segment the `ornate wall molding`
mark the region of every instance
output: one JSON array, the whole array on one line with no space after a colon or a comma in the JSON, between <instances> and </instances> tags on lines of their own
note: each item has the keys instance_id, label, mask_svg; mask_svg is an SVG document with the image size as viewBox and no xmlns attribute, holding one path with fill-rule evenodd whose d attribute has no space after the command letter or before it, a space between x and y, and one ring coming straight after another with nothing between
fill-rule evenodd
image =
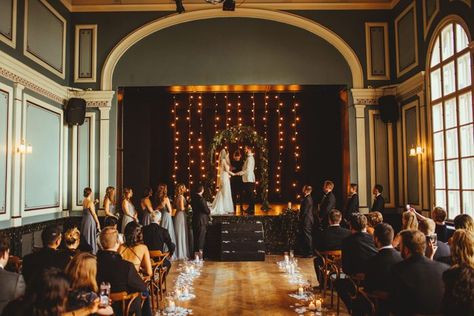
<instances>
[{"instance_id":1,"label":"ornate wall molding","mask_svg":"<svg viewBox=\"0 0 474 316\"><path fill-rule=\"evenodd\" d=\"M398 85L396 89L396 94L399 99L405 100L422 92L425 90L425 72L421 71Z\"/></svg>"},{"instance_id":2,"label":"ornate wall molding","mask_svg":"<svg viewBox=\"0 0 474 316\"><path fill-rule=\"evenodd\" d=\"M369 88L365 89L351 89L351 91L353 99L353 104L356 105L378 105L378 99L385 94L390 94L384 89L380 88L374 89L376 88Z\"/></svg>"}]
</instances>

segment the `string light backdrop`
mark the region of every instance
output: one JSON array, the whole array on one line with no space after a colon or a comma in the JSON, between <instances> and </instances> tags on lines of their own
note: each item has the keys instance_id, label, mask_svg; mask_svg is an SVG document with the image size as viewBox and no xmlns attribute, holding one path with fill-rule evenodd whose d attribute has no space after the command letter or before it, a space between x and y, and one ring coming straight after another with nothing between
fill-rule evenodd
<instances>
[{"instance_id":1,"label":"string light backdrop","mask_svg":"<svg viewBox=\"0 0 474 316\"><path fill-rule=\"evenodd\" d=\"M173 170L172 177L174 184L183 183L190 187L198 181L204 182L208 176L206 157L208 150L208 145L219 131L234 126L251 126L266 140L269 153L270 176L269 187L269 198L274 201L299 198L299 175L302 171L300 161L301 146L298 141L298 124L300 120L297 109L299 105L295 93L252 92L254 93L181 93L173 95L171 110L173 136ZM229 146L231 159L234 151L238 149L242 150L245 144L238 144Z\"/></svg>"}]
</instances>

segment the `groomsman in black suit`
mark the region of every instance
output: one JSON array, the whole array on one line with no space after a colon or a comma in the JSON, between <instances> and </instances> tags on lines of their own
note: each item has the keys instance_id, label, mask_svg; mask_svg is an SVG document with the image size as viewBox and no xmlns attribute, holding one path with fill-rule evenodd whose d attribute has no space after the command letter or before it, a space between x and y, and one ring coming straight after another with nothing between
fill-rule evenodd
<instances>
[{"instance_id":1,"label":"groomsman in black suit","mask_svg":"<svg viewBox=\"0 0 474 316\"><path fill-rule=\"evenodd\" d=\"M301 202L299 215L300 229L301 240L302 244L301 248L303 256L308 257L312 257L312 230L314 222L313 211L313 201L311 195L312 187L308 185L305 185L302 191L304 196Z\"/></svg>"},{"instance_id":2,"label":"groomsman in black suit","mask_svg":"<svg viewBox=\"0 0 474 316\"><path fill-rule=\"evenodd\" d=\"M323 186L323 190L324 194L321 201L319 205L319 220L321 224L323 229L325 229L328 225L328 215L331 210L335 208L336 208L336 199L332 191L333 191L334 187L334 183L332 181L326 180Z\"/></svg>"},{"instance_id":3,"label":"groomsman in black suit","mask_svg":"<svg viewBox=\"0 0 474 316\"><path fill-rule=\"evenodd\" d=\"M383 214L384 212L384 206L385 202L383 197L382 194L383 190L383 186L379 184L376 184L373 189L374 201L371 210L371 212L378 211Z\"/></svg>"},{"instance_id":4,"label":"groomsman in black suit","mask_svg":"<svg viewBox=\"0 0 474 316\"><path fill-rule=\"evenodd\" d=\"M349 189L349 197L346 206L344 210L343 218L347 223L349 221L352 214L354 213L358 213L359 211L359 199L357 191L358 187L358 185L354 183L351 183Z\"/></svg>"},{"instance_id":5,"label":"groomsman in black suit","mask_svg":"<svg viewBox=\"0 0 474 316\"><path fill-rule=\"evenodd\" d=\"M210 212L207 202L203 196L204 190L204 186L200 183L196 188L194 193L191 199L192 215L192 224L194 239L194 252L198 252L202 253L204 246L207 230L207 226L209 222Z\"/></svg>"}]
</instances>

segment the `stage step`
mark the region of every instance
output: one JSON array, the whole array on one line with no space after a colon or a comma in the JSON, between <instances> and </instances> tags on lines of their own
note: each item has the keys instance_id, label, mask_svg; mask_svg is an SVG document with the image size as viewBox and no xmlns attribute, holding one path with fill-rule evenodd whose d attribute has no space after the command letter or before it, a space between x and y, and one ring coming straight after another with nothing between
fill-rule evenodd
<instances>
[{"instance_id":1,"label":"stage step","mask_svg":"<svg viewBox=\"0 0 474 316\"><path fill-rule=\"evenodd\" d=\"M265 261L265 248L263 224L258 221L254 222L244 222L236 223L226 222L216 223L209 227L206 241L207 247L207 256L211 259L223 261Z\"/></svg>"}]
</instances>

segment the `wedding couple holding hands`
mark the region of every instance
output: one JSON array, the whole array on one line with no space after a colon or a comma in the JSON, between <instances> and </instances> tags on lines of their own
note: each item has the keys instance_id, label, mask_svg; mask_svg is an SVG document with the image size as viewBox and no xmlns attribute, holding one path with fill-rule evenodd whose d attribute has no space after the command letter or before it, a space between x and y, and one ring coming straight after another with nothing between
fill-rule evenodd
<instances>
[{"instance_id":1,"label":"wedding couple holding hands","mask_svg":"<svg viewBox=\"0 0 474 316\"><path fill-rule=\"evenodd\" d=\"M242 176L243 186L243 194L246 198L246 202L248 203L248 208L241 211L250 215L255 214L255 199L254 195L255 185L255 173L254 175L255 161L253 151L250 146L245 146L244 149L246 155L246 159L241 171L234 173L231 166L229 152L226 148L222 149L219 155L218 178L218 191L211 207L211 215L225 215L234 213L234 207L232 195L231 181L230 180L231 176Z\"/></svg>"}]
</instances>

